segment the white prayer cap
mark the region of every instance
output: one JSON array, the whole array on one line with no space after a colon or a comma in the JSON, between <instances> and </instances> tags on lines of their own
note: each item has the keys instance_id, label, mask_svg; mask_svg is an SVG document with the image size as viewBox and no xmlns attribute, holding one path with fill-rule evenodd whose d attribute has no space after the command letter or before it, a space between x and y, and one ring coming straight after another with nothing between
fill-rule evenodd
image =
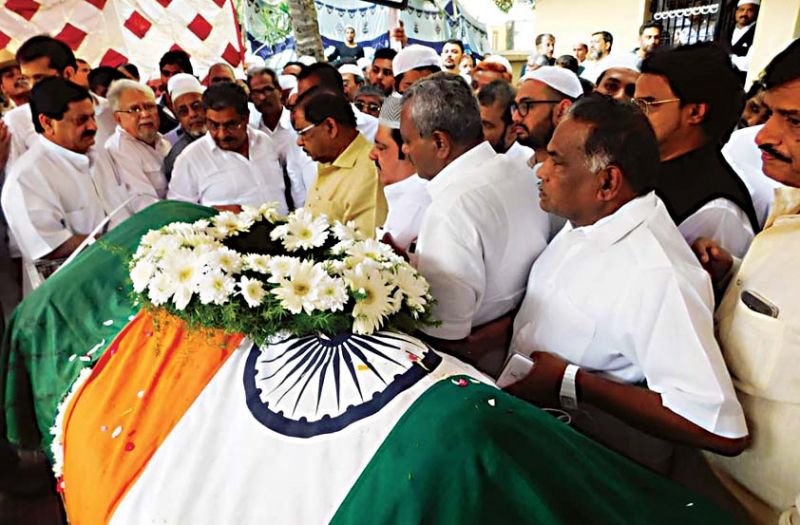
<instances>
[{"instance_id":1,"label":"white prayer cap","mask_svg":"<svg viewBox=\"0 0 800 525\"><path fill-rule=\"evenodd\" d=\"M536 80L544 83L553 89L572 98L578 98L583 94L583 90L577 75L572 71L564 68L553 66L544 66L532 71L526 73L519 81Z\"/></svg>"},{"instance_id":2,"label":"white prayer cap","mask_svg":"<svg viewBox=\"0 0 800 525\"><path fill-rule=\"evenodd\" d=\"M278 82L281 90L290 90L297 87L297 77L294 75L278 75Z\"/></svg>"},{"instance_id":3,"label":"white prayer cap","mask_svg":"<svg viewBox=\"0 0 800 525\"><path fill-rule=\"evenodd\" d=\"M501 65L505 68L507 73L512 74L513 70L510 62L506 57L497 54L493 54L486 57L483 61L486 62L495 63Z\"/></svg>"},{"instance_id":4,"label":"white prayer cap","mask_svg":"<svg viewBox=\"0 0 800 525\"><path fill-rule=\"evenodd\" d=\"M737 3L737 8L742 6L743 5L748 4L752 4L758 6L760 6L760 0L739 0Z\"/></svg>"},{"instance_id":5,"label":"white prayer cap","mask_svg":"<svg viewBox=\"0 0 800 525\"><path fill-rule=\"evenodd\" d=\"M372 61L371 59L364 57L357 59L357 66L362 69L362 71L370 67L371 67Z\"/></svg>"},{"instance_id":6,"label":"white prayer cap","mask_svg":"<svg viewBox=\"0 0 800 525\"><path fill-rule=\"evenodd\" d=\"M358 77L363 79L364 75L363 70L354 64L344 64L338 68L339 73L343 75L346 74L352 74Z\"/></svg>"},{"instance_id":7,"label":"white prayer cap","mask_svg":"<svg viewBox=\"0 0 800 525\"><path fill-rule=\"evenodd\" d=\"M245 62L246 64L246 71L248 75L255 73L255 72L266 68L266 64L264 59L258 55L254 55L246 58Z\"/></svg>"},{"instance_id":8,"label":"white prayer cap","mask_svg":"<svg viewBox=\"0 0 800 525\"><path fill-rule=\"evenodd\" d=\"M599 62L593 72L596 76L593 80L596 84L599 77L609 69L616 68L623 68L632 70L636 72L640 72L639 58L633 53L622 53L617 55L613 54L609 55L607 58Z\"/></svg>"},{"instance_id":9,"label":"white prayer cap","mask_svg":"<svg viewBox=\"0 0 800 525\"><path fill-rule=\"evenodd\" d=\"M402 106L402 95L395 92L388 96L384 101L379 114L379 125L387 127L391 129L399 129Z\"/></svg>"},{"instance_id":10,"label":"white prayer cap","mask_svg":"<svg viewBox=\"0 0 800 525\"><path fill-rule=\"evenodd\" d=\"M395 77L417 68L433 66L440 67L440 58L434 49L418 44L413 44L402 49L395 57L392 62L392 66Z\"/></svg>"},{"instance_id":11,"label":"white prayer cap","mask_svg":"<svg viewBox=\"0 0 800 525\"><path fill-rule=\"evenodd\" d=\"M305 66L309 66L317 62L316 58L311 56L305 55L304 55L297 58L297 61L305 65Z\"/></svg>"},{"instance_id":12,"label":"white prayer cap","mask_svg":"<svg viewBox=\"0 0 800 525\"><path fill-rule=\"evenodd\" d=\"M175 101L183 95L193 93L202 94L205 90L196 77L190 74L184 73L179 73L174 75L169 79L167 87L169 95L173 102Z\"/></svg>"}]
</instances>

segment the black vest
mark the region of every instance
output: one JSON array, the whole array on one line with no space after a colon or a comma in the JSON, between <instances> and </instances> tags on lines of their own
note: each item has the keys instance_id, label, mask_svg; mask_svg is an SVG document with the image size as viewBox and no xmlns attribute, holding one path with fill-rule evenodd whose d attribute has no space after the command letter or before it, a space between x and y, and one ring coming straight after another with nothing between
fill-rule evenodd
<instances>
[{"instance_id":1,"label":"black vest","mask_svg":"<svg viewBox=\"0 0 800 525\"><path fill-rule=\"evenodd\" d=\"M746 56L749 50L752 46L755 34L756 24L753 24L737 42L731 46L731 51L734 55L739 56Z\"/></svg>"},{"instance_id":2,"label":"black vest","mask_svg":"<svg viewBox=\"0 0 800 525\"><path fill-rule=\"evenodd\" d=\"M661 164L661 169L656 185L656 192L663 201L675 224L679 225L706 204L715 199L722 197L736 204L747 215L754 233L757 233L760 229L752 199L746 186L725 160L717 148L706 146Z\"/></svg>"}]
</instances>

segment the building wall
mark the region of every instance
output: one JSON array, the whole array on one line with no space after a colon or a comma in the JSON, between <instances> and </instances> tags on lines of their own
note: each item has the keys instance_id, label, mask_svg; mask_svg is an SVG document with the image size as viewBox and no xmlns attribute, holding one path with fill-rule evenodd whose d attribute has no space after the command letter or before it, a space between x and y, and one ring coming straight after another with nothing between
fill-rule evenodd
<instances>
[{"instance_id":1,"label":"building wall","mask_svg":"<svg viewBox=\"0 0 800 525\"><path fill-rule=\"evenodd\" d=\"M637 46L639 27L645 19L645 13L649 5L649 0L536 0L535 32L530 35L531 44L538 33L553 33L556 38L555 56L572 53L573 44L579 42L588 43L592 33L598 31L608 31L614 36L613 52L627 52ZM779 3L785 0L771 0Z\"/></svg>"},{"instance_id":2,"label":"building wall","mask_svg":"<svg viewBox=\"0 0 800 525\"><path fill-rule=\"evenodd\" d=\"M762 0L757 25L747 83L748 86L775 55L783 49L791 40L800 36L800 0Z\"/></svg>"}]
</instances>

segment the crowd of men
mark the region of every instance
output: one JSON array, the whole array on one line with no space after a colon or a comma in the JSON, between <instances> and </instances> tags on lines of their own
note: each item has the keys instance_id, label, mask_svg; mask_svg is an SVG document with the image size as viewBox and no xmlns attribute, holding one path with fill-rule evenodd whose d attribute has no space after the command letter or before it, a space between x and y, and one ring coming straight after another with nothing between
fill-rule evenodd
<instances>
[{"instance_id":1,"label":"crowd of men","mask_svg":"<svg viewBox=\"0 0 800 525\"><path fill-rule=\"evenodd\" d=\"M33 37L1 65L3 91L16 106L0 126L0 159L6 170L1 206L20 257L29 264L62 260L90 237L97 237L153 202L170 198L237 212L243 205L277 201L282 212L302 207L354 225L365 235L383 240L411 261L430 284L440 325L423 335L436 346L496 376L510 352L533 357L533 369L507 390L535 404L570 411L575 427L615 450L760 522L800 520L800 457L791 437L800 423L800 376L792 361L800 352L800 288L791 274L800 257L800 40L779 51L747 95L742 88L740 51L705 42L660 50L661 26L649 22L640 28L641 46L620 61L613 58L611 34L600 31L569 60L533 62L515 86L508 61L492 55L470 68L461 41L447 41L441 54L421 45L378 49L368 65L289 62L280 73L264 67L250 68L243 84L225 64L212 67L205 87L193 74L190 57L178 50L165 54L160 63L162 95L123 73L113 76L103 98L88 89L94 70L86 72L67 46L48 36ZM734 37L739 41L750 32L758 2L741 0ZM552 59L555 36L544 34L535 40L542 56ZM338 55L355 54L353 40Z\"/></svg>"}]
</instances>

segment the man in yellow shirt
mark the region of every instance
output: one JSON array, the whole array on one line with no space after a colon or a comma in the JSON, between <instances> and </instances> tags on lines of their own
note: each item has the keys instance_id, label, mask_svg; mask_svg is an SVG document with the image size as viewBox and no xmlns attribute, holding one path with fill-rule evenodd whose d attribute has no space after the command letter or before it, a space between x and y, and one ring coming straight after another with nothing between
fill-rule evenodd
<instances>
[{"instance_id":1,"label":"man in yellow shirt","mask_svg":"<svg viewBox=\"0 0 800 525\"><path fill-rule=\"evenodd\" d=\"M709 239L700 238L692 246L718 286L730 277L730 283L716 314L719 340L751 432L751 446L736 458L716 456L708 458L730 490L748 508L755 523L800 524L800 448L795 441L800 430L800 370L797 365L800 354L800 280L796 277L800 264L800 40L796 40L766 67L762 81L766 89L763 101L772 114L754 140L762 153L762 168L764 175L785 185L775 190L775 200L762 232L757 235L740 262Z\"/></svg>"},{"instance_id":2,"label":"man in yellow shirt","mask_svg":"<svg viewBox=\"0 0 800 525\"><path fill-rule=\"evenodd\" d=\"M297 143L316 162L318 175L307 196L305 207L315 213L324 213L331 219L343 222L354 221L356 228L368 237L374 237L376 228L383 225L387 214L387 205L375 165L368 156L373 145L356 129L356 118L349 103L341 94L325 91L311 90L299 98L293 114L293 124L298 136Z\"/></svg>"}]
</instances>

